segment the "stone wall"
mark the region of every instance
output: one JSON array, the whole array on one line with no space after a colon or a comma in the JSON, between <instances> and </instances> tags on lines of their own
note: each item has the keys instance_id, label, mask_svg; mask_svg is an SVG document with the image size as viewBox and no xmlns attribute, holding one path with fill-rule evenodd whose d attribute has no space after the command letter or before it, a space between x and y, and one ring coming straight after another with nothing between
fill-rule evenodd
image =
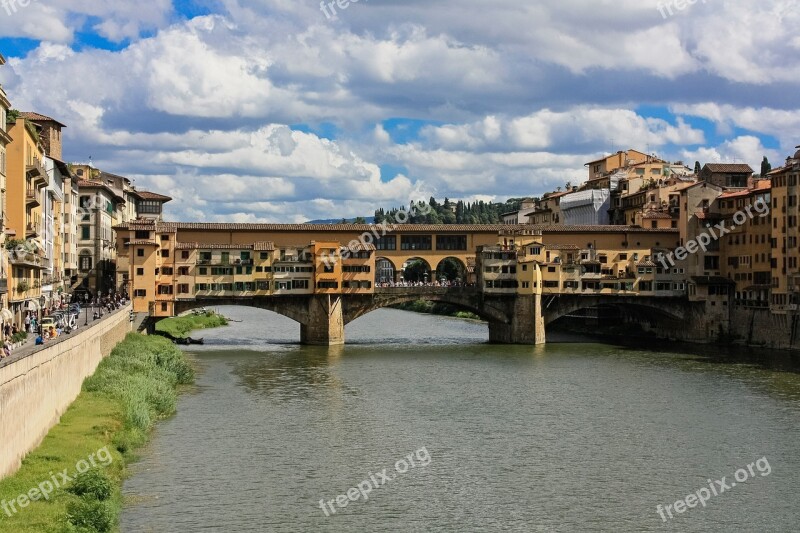
<instances>
[{"instance_id":1,"label":"stone wall","mask_svg":"<svg viewBox=\"0 0 800 533\"><path fill-rule=\"evenodd\" d=\"M758 347L759 346L777 349L796 349L800 347L800 331L798 331L798 319L790 315L784 315L772 314L769 309L761 308L753 308L733 307L731 314L731 331L736 342Z\"/></svg>"},{"instance_id":2,"label":"stone wall","mask_svg":"<svg viewBox=\"0 0 800 533\"><path fill-rule=\"evenodd\" d=\"M129 314L130 306L126 306L96 324L55 342L44 349L0 369L0 478L10 475L18 469L24 456L39 445L50 429L59 422L61 416L76 398L80 392L84 379L93 374L101 360L108 355L116 344L123 340L130 329Z\"/></svg>"}]
</instances>

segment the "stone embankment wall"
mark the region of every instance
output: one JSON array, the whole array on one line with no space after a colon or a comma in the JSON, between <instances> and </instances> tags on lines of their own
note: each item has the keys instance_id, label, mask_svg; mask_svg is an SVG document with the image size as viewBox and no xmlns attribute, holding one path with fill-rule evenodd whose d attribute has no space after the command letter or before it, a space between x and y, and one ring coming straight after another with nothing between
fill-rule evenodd
<instances>
[{"instance_id":1,"label":"stone embankment wall","mask_svg":"<svg viewBox=\"0 0 800 533\"><path fill-rule=\"evenodd\" d=\"M0 479L17 471L25 455L37 447L51 428L59 422L61 416L80 393L84 379L92 375L103 358L109 355L116 344L122 341L131 328L129 318L130 306L126 306L87 328L60 339L43 349L0 369Z\"/></svg>"}]
</instances>

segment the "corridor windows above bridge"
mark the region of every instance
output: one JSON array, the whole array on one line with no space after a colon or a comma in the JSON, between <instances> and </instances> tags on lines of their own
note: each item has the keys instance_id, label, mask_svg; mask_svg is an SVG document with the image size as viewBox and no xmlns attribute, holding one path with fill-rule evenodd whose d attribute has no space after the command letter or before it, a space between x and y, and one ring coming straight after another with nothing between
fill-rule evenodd
<instances>
[{"instance_id":1,"label":"corridor windows above bridge","mask_svg":"<svg viewBox=\"0 0 800 533\"><path fill-rule=\"evenodd\" d=\"M436 250L467 251L467 235L436 235Z\"/></svg>"},{"instance_id":2,"label":"corridor windows above bridge","mask_svg":"<svg viewBox=\"0 0 800 533\"><path fill-rule=\"evenodd\" d=\"M374 243L377 250L397 250L397 236L393 235L386 235L378 238Z\"/></svg>"},{"instance_id":3,"label":"corridor windows above bridge","mask_svg":"<svg viewBox=\"0 0 800 533\"><path fill-rule=\"evenodd\" d=\"M401 250L432 250L432 236L428 235L424 235L420 236L416 235L405 235L401 237Z\"/></svg>"}]
</instances>

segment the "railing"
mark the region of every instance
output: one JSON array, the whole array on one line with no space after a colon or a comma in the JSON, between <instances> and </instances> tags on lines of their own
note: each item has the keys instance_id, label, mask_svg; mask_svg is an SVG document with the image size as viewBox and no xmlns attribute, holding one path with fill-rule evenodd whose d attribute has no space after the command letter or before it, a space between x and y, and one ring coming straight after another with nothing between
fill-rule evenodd
<instances>
[{"instance_id":1,"label":"railing","mask_svg":"<svg viewBox=\"0 0 800 533\"><path fill-rule=\"evenodd\" d=\"M9 254L9 260L12 265L35 266L42 266L43 258L36 254L29 252L24 252L16 251Z\"/></svg>"}]
</instances>

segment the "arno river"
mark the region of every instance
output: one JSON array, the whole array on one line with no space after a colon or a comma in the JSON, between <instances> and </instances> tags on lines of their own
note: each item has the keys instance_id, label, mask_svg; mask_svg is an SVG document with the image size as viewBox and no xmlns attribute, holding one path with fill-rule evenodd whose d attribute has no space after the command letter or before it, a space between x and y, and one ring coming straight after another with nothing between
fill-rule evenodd
<instances>
[{"instance_id":1,"label":"arno river","mask_svg":"<svg viewBox=\"0 0 800 533\"><path fill-rule=\"evenodd\" d=\"M190 347L200 369L196 389L182 396L177 416L161 424L125 485L126 506L122 521L122 532L355 531L797 531L800 523L800 375L782 358L754 363L683 352L665 342L660 349L629 348L589 343L555 343L540 347L487 345L488 328L480 323L387 310L370 314L347 327L348 346L336 349L299 347L299 325L276 315L248 308L223 308L223 313L238 321L225 328L195 333L206 338L206 346Z\"/></svg>"}]
</instances>

